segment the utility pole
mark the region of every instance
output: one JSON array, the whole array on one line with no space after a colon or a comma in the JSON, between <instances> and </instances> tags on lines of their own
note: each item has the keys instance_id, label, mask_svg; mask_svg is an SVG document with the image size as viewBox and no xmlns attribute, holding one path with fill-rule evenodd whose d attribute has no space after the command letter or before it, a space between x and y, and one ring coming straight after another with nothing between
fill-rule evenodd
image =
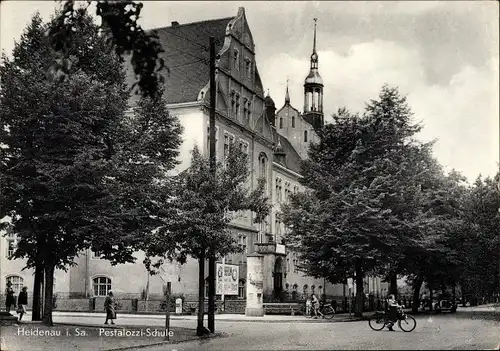
<instances>
[{"instance_id":1,"label":"utility pole","mask_svg":"<svg viewBox=\"0 0 500 351\"><path fill-rule=\"evenodd\" d=\"M209 135L210 139L209 146L210 168L211 175L215 180L216 172L216 143L215 122L216 88L216 66L215 39L212 35L210 38L210 104ZM216 291L215 287L216 279L215 280L216 268L215 253L214 251L216 243L210 243L208 255L209 259L208 263L209 267L209 273L208 277L209 283L208 290L208 328L213 334L215 331L215 303Z\"/></svg>"},{"instance_id":2,"label":"utility pole","mask_svg":"<svg viewBox=\"0 0 500 351\"><path fill-rule=\"evenodd\" d=\"M171 282L167 282L166 288L165 286L164 289L164 293L166 300L166 310L165 329L165 337L168 342L170 338L170 306L171 286Z\"/></svg>"}]
</instances>

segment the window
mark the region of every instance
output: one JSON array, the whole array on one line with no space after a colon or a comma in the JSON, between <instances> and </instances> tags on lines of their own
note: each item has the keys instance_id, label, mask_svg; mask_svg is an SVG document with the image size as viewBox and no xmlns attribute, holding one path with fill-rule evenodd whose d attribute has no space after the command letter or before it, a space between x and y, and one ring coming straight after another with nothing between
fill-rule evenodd
<instances>
[{"instance_id":1,"label":"window","mask_svg":"<svg viewBox=\"0 0 500 351\"><path fill-rule=\"evenodd\" d=\"M281 234L281 223L277 217L275 220L275 232L277 235Z\"/></svg>"},{"instance_id":2,"label":"window","mask_svg":"<svg viewBox=\"0 0 500 351\"><path fill-rule=\"evenodd\" d=\"M279 122L279 128L282 129L283 129L283 119L284 118L280 117Z\"/></svg>"},{"instance_id":3,"label":"window","mask_svg":"<svg viewBox=\"0 0 500 351\"><path fill-rule=\"evenodd\" d=\"M97 251L93 249L91 249L91 258L94 259L100 259L102 255L103 254L99 251Z\"/></svg>"},{"instance_id":4,"label":"window","mask_svg":"<svg viewBox=\"0 0 500 351\"><path fill-rule=\"evenodd\" d=\"M285 191L284 201L287 202L288 202L291 192L290 187L290 182L286 181L288 182L285 182L285 189L284 193Z\"/></svg>"},{"instance_id":5,"label":"window","mask_svg":"<svg viewBox=\"0 0 500 351\"><path fill-rule=\"evenodd\" d=\"M239 245L242 250L243 253L247 254L247 236L245 235L240 235L239 238Z\"/></svg>"},{"instance_id":6,"label":"window","mask_svg":"<svg viewBox=\"0 0 500 351\"><path fill-rule=\"evenodd\" d=\"M240 279L239 281L238 288L238 298L242 299L246 298L245 280L244 279Z\"/></svg>"},{"instance_id":7,"label":"window","mask_svg":"<svg viewBox=\"0 0 500 351\"><path fill-rule=\"evenodd\" d=\"M276 200L277 202L281 202L283 198L282 195L282 191L283 187L282 186L282 179L278 177L277 179L276 177Z\"/></svg>"},{"instance_id":8,"label":"window","mask_svg":"<svg viewBox=\"0 0 500 351\"><path fill-rule=\"evenodd\" d=\"M238 94L236 94L236 106L235 117L238 118L239 116L240 100L240 95Z\"/></svg>"},{"instance_id":9,"label":"window","mask_svg":"<svg viewBox=\"0 0 500 351\"><path fill-rule=\"evenodd\" d=\"M234 90L232 91L231 92L231 116L234 117L236 116L236 94Z\"/></svg>"},{"instance_id":10,"label":"window","mask_svg":"<svg viewBox=\"0 0 500 351\"><path fill-rule=\"evenodd\" d=\"M14 254L16 246L15 245L15 240L13 239L8 238L7 241L7 257L9 257Z\"/></svg>"},{"instance_id":11,"label":"window","mask_svg":"<svg viewBox=\"0 0 500 351\"><path fill-rule=\"evenodd\" d=\"M248 115L248 100L247 98L243 98L243 116L245 119Z\"/></svg>"},{"instance_id":12,"label":"window","mask_svg":"<svg viewBox=\"0 0 500 351\"><path fill-rule=\"evenodd\" d=\"M227 132L225 132L224 135L224 153L223 151L224 161L228 158L226 157L228 157L231 144L233 144L235 139L234 135L231 134Z\"/></svg>"},{"instance_id":13,"label":"window","mask_svg":"<svg viewBox=\"0 0 500 351\"><path fill-rule=\"evenodd\" d=\"M265 182L264 189L266 193L267 190L267 167L268 161L267 156L263 153L261 153L259 157L259 177L263 178Z\"/></svg>"},{"instance_id":14,"label":"window","mask_svg":"<svg viewBox=\"0 0 500 351\"><path fill-rule=\"evenodd\" d=\"M106 296L111 289L111 279L107 277L97 277L93 279L94 295L95 296Z\"/></svg>"},{"instance_id":15,"label":"window","mask_svg":"<svg viewBox=\"0 0 500 351\"><path fill-rule=\"evenodd\" d=\"M233 54L233 65L236 70L239 70L239 51L236 49L234 49Z\"/></svg>"},{"instance_id":16,"label":"window","mask_svg":"<svg viewBox=\"0 0 500 351\"><path fill-rule=\"evenodd\" d=\"M308 140L308 135L307 131L308 130L304 131L304 142L307 142Z\"/></svg>"},{"instance_id":17,"label":"window","mask_svg":"<svg viewBox=\"0 0 500 351\"><path fill-rule=\"evenodd\" d=\"M19 276L14 275L6 278L6 286L9 281L10 281L12 289L13 289L16 295L19 294L24 285L24 280L23 278Z\"/></svg>"},{"instance_id":18,"label":"window","mask_svg":"<svg viewBox=\"0 0 500 351\"><path fill-rule=\"evenodd\" d=\"M295 116L292 116L291 122L292 126L292 128L295 128Z\"/></svg>"},{"instance_id":19,"label":"window","mask_svg":"<svg viewBox=\"0 0 500 351\"><path fill-rule=\"evenodd\" d=\"M252 110L251 109L252 105L251 102L248 102L247 114L247 118L250 119L251 117Z\"/></svg>"},{"instance_id":20,"label":"window","mask_svg":"<svg viewBox=\"0 0 500 351\"><path fill-rule=\"evenodd\" d=\"M245 61L245 65L246 75L247 78L251 78L252 66L251 60L247 58Z\"/></svg>"}]
</instances>

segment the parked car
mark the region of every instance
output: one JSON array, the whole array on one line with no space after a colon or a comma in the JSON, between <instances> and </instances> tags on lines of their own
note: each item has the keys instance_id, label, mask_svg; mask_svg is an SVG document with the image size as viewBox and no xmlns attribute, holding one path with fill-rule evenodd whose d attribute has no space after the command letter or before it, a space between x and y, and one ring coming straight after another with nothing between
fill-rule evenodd
<instances>
[{"instance_id":1,"label":"parked car","mask_svg":"<svg viewBox=\"0 0 500 351\"><path fill-rule=\"evenodd\" d=\"M455 301L451 298L438 298L437 300L433 301L433 310L437 313L443 312L445 311L453 313L455 313L457 309L458 305L456 301Z\"/></svg>"}]
</instances>

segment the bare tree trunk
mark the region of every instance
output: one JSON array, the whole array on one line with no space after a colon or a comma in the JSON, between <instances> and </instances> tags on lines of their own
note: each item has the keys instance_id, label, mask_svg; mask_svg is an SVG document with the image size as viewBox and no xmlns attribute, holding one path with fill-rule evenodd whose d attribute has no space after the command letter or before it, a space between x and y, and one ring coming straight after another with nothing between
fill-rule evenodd
<instances>
[{"instance_id":1,"label":"bare tree trunk","mask_svg":"<svg viewBox=\"0 0 500 351\"><path fill-rule=\"evenodd\" d=\"M360 262L356 262L355 266L356 282L356 297L355 316L358 317L362 317L363 310L364 304L363 297L364 293L363 290L364 286L363 281L363 273Z\"/></svg>"},{"instance_id":2,"label":"bare tree trunk","mask_svg":"<svg viewBox=\"0 0 500 351\"><path fill-rule=\"evenodd\" d=\"M53 325L52 317L53 303L53 293L54 271L55 268L53 264L46 264L45 269L45 287L44 306L42 322L46 325L51 326Z\"/></svg>"},{"instance_id":3,"label":"bare tree trunk","mask_svg":"<svg viewBox=\"0 0 500 351\"><path fill-rule=\"evenodd\" d=\"M33 288L32 317L32 321L41 321L42 300L41 295L42 295L41 291L41 287L44 275L43 264L37 264L35 268L34 281Z\"/></svg>"},{"instance_id":4,"label":"bare tree trunk","mask_svg":"<svg viewBox=\"0 0 500 351\"><path fill-rule=\"evenodd\" d=\"M392 294L396 297L394 298L398 298L397 281L397 275L395 272L391 272L389 275L389 294Z\"/></svg>"},{"instance_id":5,"label":"bare tree trunk","mask_svg":"<svg viewBox=\"0 0 500 351\"><path fill-rule=\"evenodd\" d=\"M198 307L197 330L197 335L200 336L204 335L205 329L203 324L204 320L204 309L205 287L205 252L200 255L198 262L199 264L199 288Z\"/></svg>"},{"instance_id":6,"label":"bare tree trunk","mask_svg":"<svg viewBox=\"0 0 500 351\"><path fill-rule=\"evenodd\" d=\"M433 309L433 287L431 286L429 286L429 301L430 299L429 306L429 311L432 311Z\"/></svg>"},{"instance_id":7,"label":"bare tree trunk","mask_svg":"<svg viewBox=\"0 0 500 351\"><path fill-rule=\"evenodd\" d=\"M418 276L414 282L413 291L413 298L412 311L413 313L417 313L420 302L420 291L423 284L423 278L419 276Z\"/></svg>"}]
</instances>

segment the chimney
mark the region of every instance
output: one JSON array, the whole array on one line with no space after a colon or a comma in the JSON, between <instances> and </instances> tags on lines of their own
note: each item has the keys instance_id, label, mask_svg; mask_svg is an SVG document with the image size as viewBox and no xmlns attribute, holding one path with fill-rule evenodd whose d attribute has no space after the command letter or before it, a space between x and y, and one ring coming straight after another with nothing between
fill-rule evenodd
<instances>
[{"instance_id":1,"label":"chimney","mask_svg":"<svg viewBox=\"0 0 500 351\"><path fill-rule=\"evenodd\" d=\"M177 21L172 21L171 24L172 27L176 27L179 26L179 22Z\"/></svg>"}]
</instances>

